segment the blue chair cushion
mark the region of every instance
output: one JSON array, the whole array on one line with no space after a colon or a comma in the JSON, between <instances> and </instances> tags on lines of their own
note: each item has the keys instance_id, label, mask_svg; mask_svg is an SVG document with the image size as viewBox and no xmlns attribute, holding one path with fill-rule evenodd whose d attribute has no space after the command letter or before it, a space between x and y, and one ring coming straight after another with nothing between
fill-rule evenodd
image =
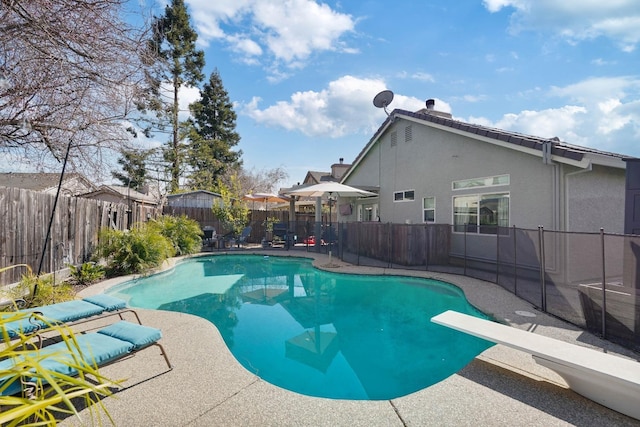
<instances>
[{"instance_id":1,"label":"blue chair cushion","mask_svg":"<svg viewBox=\"0 0 640 427\"><path fill-rule=\"evenodd\" d=\"M26 355L0 361L0 395L12 395L20 392L22 387L20 380L11 370L18 364L25 360L31 359L39 364L44 369L69 376L77 376L80 360L93 367L101 366L120 358L134 350L134 344L107 335L95 333L90 333L76 336L77 347L73 346L71 351L66 342L62 341L46 347L40 350L29 351ZM35 377L30 377L26 381L35 381Z\"/></svg>"},{"instance_id":2,"label":"blue chair cushion","mask_svg":"<svg viewBox=\"0 0 640 427\"><path fill-rule=\"evenodd\" d=\"M159 329L132 323L125 321L120 321L97 331L97 334L102 334L128 342L133 345L135 350L143 348L158 341L162 337L161 332Z\"/></svg>"},{"instance_id":3,"label":"blue chair cushion","mask_svg":"<svg viewBox=\"0 0 640 427\"><path fill-rule=\"evenodd\" d=\"M39 329L39 325L30 321L31 313L19 312L2 312L0 315L3 321L0 327L0 334L4 335L5 331L7 333L10 339L16 338L20 334L26 335L34 332Z\"/></svg>"},{"instance_id":4,"label":"blue chair cushion","mask_svg":"<svg viewBox=\"0 0 640 427\"><path fill-rule=\"evenodd\" d=\"M95 295L83 298L84 301L100 306L107 311L113 311L125 308L126 306L126 301L116 297L104 294Z\"/></svg>"},{"instance_id":5,"label":"blue chair cushion","mask_svg":"<svg viewBox=\"0 0 640 427\"><path fill-rule=\"evenodd\" d=\"M101 334L92 333L81 335L77 335L76 340L78 344L82 360L94 367L101 366L117 359L133 351L134 347L131 343ZM77 363L75 358L78 357L78 349L74 347L72 352L69 351L66 342L60 342L44 348L40 351L40 357L44 357L40 363L43 367L60 373L72 376L77 375L78 371L75 366Z\"/></svg>"},{"instance_id":6,"label":"blue chair cushion","mask_svg":"<svg viewBox=\"0 0 640 427\"><path fill-rule=\"evenodd\" d=\"M77 300L74 300L30 309L27 311L36 312L40 312L48 320L52 322L61 322L66 323L100 314L105 310L102 307L85 301Z\"/></svg>"},{"instance_id":7,"label":"blue chair cushion","mask_svg":"<svg viewBox=\"0 0 640 427\"><path fill-rule=\"evenodd\" d=\"M20 380L20 376L16 375L16 372L12 370L15 364L14 359L5 359L0 362L0 396L6 396L15 394L20 393L22 389L22 385Z\"/></svg>"}]
</instances>

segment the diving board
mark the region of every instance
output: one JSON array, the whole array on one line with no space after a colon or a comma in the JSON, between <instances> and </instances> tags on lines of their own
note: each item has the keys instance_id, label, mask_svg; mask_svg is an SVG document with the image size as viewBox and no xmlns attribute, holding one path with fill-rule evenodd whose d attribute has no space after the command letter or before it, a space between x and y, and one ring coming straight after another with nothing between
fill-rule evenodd
<instances>
[{"instance_id":1,"label":"diving board","mask_svg":"<svg viewBox=\"0 0 640 427\"><path fill-rule=\"evenodd\" d=\"M432 322L490 341L514 348L531 354L537 363L558 373L567 383L572 390L602 405L634 418L640 419L640 362L620 357L577 345L450 310L433 317Z\"/></svg>"}]
</instances>

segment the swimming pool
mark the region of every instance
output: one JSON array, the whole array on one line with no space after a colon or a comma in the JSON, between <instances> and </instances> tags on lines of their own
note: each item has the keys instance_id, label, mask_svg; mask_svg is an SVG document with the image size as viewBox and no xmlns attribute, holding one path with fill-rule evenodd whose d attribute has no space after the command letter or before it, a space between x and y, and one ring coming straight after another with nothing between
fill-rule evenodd
<instances>
[{"instance_id":1,"label":"swimming pool","mask_svg":"<svg viewBox=\"0 0 640 427\"><path fill-rule=\"evenodd\" d=\"M244 367L272 384L307 395L340 399L379 400L396 398L419 390L441 381L459 370L492 343L430 323L430 317L449 309L487 318L468 303L459 288L441 281L400 276L370 276L345 274L316 270L309 259L253 255L216 255L189 259L180 263L170 271L126 282L111 289L108 293L127 300L131 307L176 311L197 315L215 324L233 355Z\"/></svg>"}]
</instances>

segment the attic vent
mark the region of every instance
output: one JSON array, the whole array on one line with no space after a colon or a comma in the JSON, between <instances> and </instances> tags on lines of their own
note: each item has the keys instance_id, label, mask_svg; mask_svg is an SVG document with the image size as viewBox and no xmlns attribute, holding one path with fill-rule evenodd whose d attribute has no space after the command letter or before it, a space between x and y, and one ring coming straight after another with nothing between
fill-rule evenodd
<instances>
[{"instance_id":1,"label":"attic vent","mask_svg":"<svg viewBox=\"0 0 640 427\"><path fill-rule=\"evenodd\" d=\"M392 147L397 145L397 132L395 131L390 133L390 143Z\"/></svg>"},{"instance_id":2,"label":"attic vent","mask_svg":"<svg viewBox=\"0 0 640 427\"><path fill-rule=\"evenodd\" d=\"M413 126L409 125L405 128L405 142L408 142L412 140L412 127Z\"/></svg>"}]
</instances>

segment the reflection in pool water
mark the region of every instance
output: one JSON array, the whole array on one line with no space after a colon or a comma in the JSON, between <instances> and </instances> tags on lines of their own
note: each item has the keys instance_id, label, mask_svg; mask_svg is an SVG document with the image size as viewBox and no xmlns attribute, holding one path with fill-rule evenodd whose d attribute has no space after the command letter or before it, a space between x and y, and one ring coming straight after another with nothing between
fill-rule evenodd
<instances>
[{"instance_id":1,"label":"reflection in pool water","mask_svg":"<svg viewBox=\"0 0 640 427\"><path fill-rule=\"evenodd\" d=\"M395 398L425 388L455 373L491 344L485 341L430 323L430 317L450 309L486 318L468 303L458 288L440 281L399 276L372 276L343 274L316 270L307 259L250 255L219 255L187 260L168 272L131 281L114 288L109 293L128 300L130 306L190 313L207 319L216 325L233 355L244 367L272 384L307 395L333 398L378 400Z\"/></svg>"}]
</instances>

